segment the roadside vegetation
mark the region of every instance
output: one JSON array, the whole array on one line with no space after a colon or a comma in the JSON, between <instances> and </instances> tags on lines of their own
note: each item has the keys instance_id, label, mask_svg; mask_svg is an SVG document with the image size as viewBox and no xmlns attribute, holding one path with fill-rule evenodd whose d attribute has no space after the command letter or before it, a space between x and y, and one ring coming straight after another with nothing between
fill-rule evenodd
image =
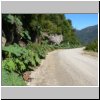
<instances>
[{"instance_id":1,"label":"roadside vegetation","mask_svg":"<svg viewBox=\"0 0 100 100\"><path fill-rule=\"evenodd\" d=\"M77 38L74 33L75 32L72 26L71 20L66 19L64 15L65 14L3 14L2 17L2 85L8 86L19 86L26 85L25 81L23 79L23 73L28 72L26 71L31 71L35 70L35 68L39 66L41 62L41 60L45 58L48 52L52 51L56 49L69 48L73 48L81 46Z\"/></svg>"},{"instance_id":2,"label":"roadside vegetation","mask_svg":"<svg viewBox=\"0 0 100 100\"><path fill-rule=\"evenodd\" d=\"M93 41L87 45L86 46L85 50L90 51L98 52L98 40L97 39Z\"/></svg>"}]
</instances>

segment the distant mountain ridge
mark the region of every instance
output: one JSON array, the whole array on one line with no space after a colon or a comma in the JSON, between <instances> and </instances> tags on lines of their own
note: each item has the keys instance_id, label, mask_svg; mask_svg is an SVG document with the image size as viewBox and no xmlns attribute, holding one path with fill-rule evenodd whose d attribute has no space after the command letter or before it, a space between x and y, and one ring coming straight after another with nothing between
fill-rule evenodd
<instances>
[{"instance_id":1,"label":"distant mountain ridge","mask_svg":"<svg viewBox=\"0 0 100 100\"><path fill-rule=\"evenodd\" d=\"M81 43L86 44L87 44L98 38L98 25L93 25L95 26L90 26L85 28L81 30L76 30L76 32L75 32L77 37L78 37Z\"/></svg>"}]
</instances>

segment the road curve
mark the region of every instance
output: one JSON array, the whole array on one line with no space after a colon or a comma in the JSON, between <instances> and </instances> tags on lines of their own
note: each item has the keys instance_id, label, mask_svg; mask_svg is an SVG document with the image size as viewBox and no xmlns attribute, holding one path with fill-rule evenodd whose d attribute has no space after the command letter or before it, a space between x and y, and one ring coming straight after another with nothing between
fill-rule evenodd
<instances>
[{"instance_id":1,"label":"road curve","mask_svg":"<svg viewBox=\"0 0 100 100\"><path fill-rule=\"evenodd\" d=\"M51 52L47 55L45 60L42 61L41 66L36 69L36 70L31 72L31 78L33 78L31 82L28 83L29 86L97 86L98 84L98 58L97 56L93 56L85 54L83 50L83 48L76 48L74 49L70 49L56 50L52 52Z\"/></svg>"}]
</instances>

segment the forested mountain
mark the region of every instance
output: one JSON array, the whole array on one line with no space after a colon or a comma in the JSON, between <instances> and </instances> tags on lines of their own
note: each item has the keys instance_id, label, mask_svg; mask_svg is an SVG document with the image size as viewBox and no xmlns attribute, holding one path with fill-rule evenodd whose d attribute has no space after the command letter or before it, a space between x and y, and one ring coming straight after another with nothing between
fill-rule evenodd
<instances>
[{"instance_id":1,"label":"forested mountain","mask_svg":"<svg viewBox=\"0 0 100 100\"><path fill-rule=\"evenodd\" d=\"M95 26L90 26L81 30L77 30L76 33L76 34L79 39L83 44L87 44L98 38L98 25L93 25Z\"/></svg>"}]
</instances>

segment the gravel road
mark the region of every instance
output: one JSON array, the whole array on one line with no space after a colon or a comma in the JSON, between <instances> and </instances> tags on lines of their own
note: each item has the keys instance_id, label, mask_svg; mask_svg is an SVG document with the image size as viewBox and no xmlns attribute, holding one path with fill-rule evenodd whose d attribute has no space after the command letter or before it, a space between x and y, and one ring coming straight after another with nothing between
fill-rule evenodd
<instances>
[{"instance_id":1,"label":"gravel road","mask_svg":"<svg viewBox=\"0 0 100 100\"><path fill-rule=\"evenodd\" d=\"M84 52L83 48L76 48L74 49L68 49L56 50L52 52L48 53L48 54L45 59L41 62L41 66L36 69L36 70L31 72L31 78L33 78L31 82L28 83L29 86L97 86L98 84L98 57L96 53L96 55L92 55L89 53L90 54Z\"/></svg>"}]
</instances>

